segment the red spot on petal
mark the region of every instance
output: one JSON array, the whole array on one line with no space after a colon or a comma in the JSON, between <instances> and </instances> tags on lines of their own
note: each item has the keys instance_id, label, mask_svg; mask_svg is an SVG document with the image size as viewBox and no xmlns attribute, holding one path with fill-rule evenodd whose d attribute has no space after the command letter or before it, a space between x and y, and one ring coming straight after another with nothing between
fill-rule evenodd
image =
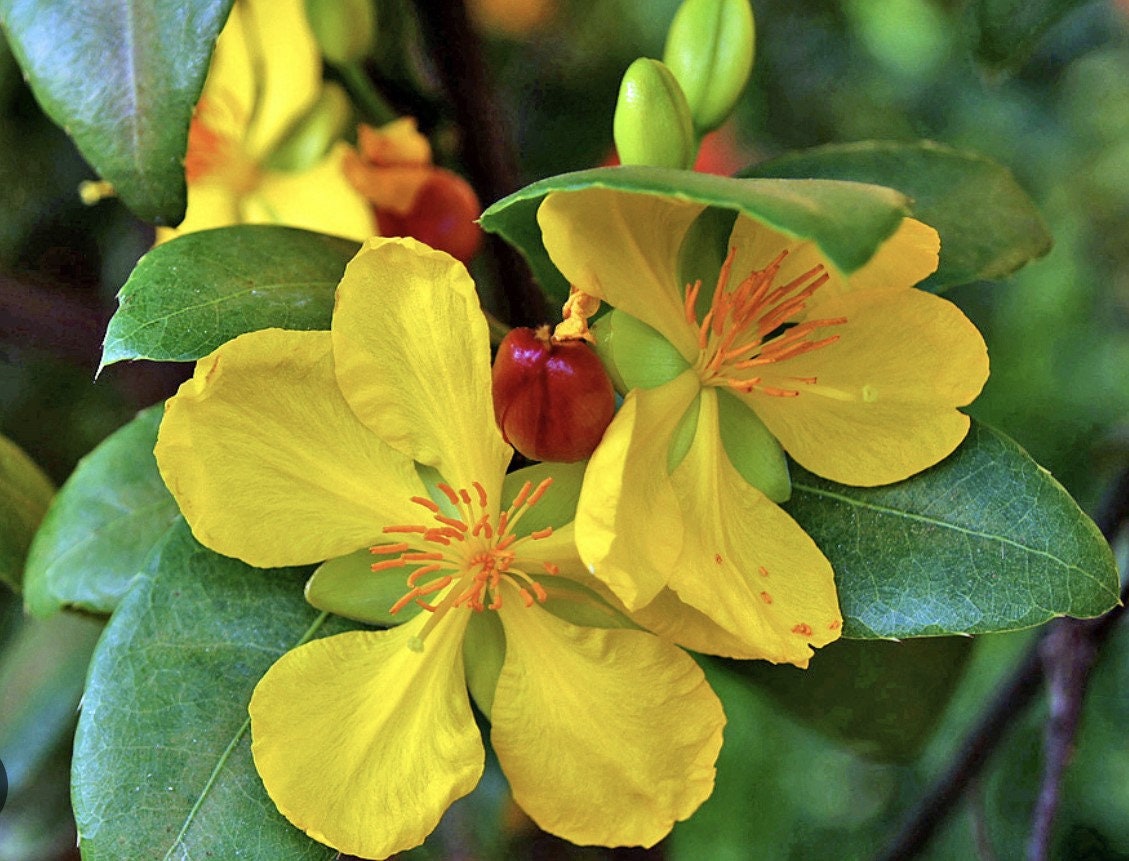
<instances>
[{"instance_id":1,"label":"red spot on petal","mask_svg":"<svg viewBox=\"0 0 1129 861\"><path fill-rule=\"evenodd\" d=\"M798 634L807 637L813 636L813 629L806 623L800 623L792 628L792 633Z\"/></svg>"},{"instance_id":2,"label":"red spot on petal","mask_svg":"<svg viewBox=\"0 0 1129 861\"><path fill-rule=\"evenodd\" d=\"M773 603L773 599L771 595L767 592L761 592L760 595L761 600L766 604L770 605Z\"/></svg>"},{"instance_id":3,"label":"red spot on petal","mask_svg":"<svg viewBox=\"0 0 1129 861\"><path fill-rule=\"evenodd\" d=\"M760 566L758 570L760 575L765 577L769 577L769 571L764 566Z\"/></svg>"},{"instance_id":4,"label":"red spot on petal","mask_svg":"<svg viewBox=\"0 0 1129 861\"><path fill-rule=\"evenodd\" d=\"M841 620L836 620L829 623L828 629L833 631L838 630L843 626Z\"/></svg>"},{"instance_id":5,"label":"red spot on petal","mask_svg":"<svg viewBox=\"0 0 1129 861\"><path fill-rule=\"evenodd\" d=\"M723 556L719 553L714 555L714 560L717 565L723 565Z\"/></svg>"}]
</instances>

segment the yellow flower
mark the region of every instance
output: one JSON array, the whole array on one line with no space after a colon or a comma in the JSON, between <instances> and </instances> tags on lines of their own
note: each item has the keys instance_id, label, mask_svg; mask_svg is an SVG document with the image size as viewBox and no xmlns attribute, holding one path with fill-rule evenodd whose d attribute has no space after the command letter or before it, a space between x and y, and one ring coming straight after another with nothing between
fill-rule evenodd
<instances>
[{"instance_id":1,"label":"yellow flower","mask_svg":"<svg viewBox=\"0 0 1129 861\"><path fill-rule=\"evenodd\" d=\"M191 124L185 165L189 201L185 218L176 229L162 228L157 236L161 242L182 233L244 223L283 224L363 240L377 232L368 205L346 180L342 165L350 147L340 140L314 164L299 170L274 170L266 163L288 134L316 103L322 91L320 54L305 16L303 0L237 0L219 37L206 83Z\"/></svg>"},{"instance_id":2,"label":"yellow flower","mask_svg":"<svg viewBox=\"0 0 1129 861\"><path fill-rule=\"evenodd\" d=\"M258 331L234 339L198 363L195 375L168 403L155 451L161 471L197 538L209 547L257 566L296 565L328 559L311 577L306 596L318 607L373 622L409 619L397 628L346 633L309 642L281 657L259 683L250 702L254 761L279 811L314 838L348 854L379 859L421 843L453 800L471 791L483 771L484 752L466 690L492 722L491 741L518 804L545 830L581 844L654 844L710 794L725 716L696 662L675 646L628 623L570 576L585 574L574 544L567 484L580 485L575 467L542 465L505 476L513 452L503 443L491 410L489 337L471 278L452 258L410 239L371 239L349 265L339 287L331 332Z\"/></svg>"},{"instance_id":3,"label":"yellow flower","mask_svg":"<svg viewBox=\"0 0 1129 861\"><path fill-rule=\"evenodd\" d=\"M911 287L937 266L939 243L935 230L908 218L863 267L847 278L829 265L811 240L781 234L743 215L737 217L728 240L729 254L714 283L678 283L684 238L705 206L673 198L592 188L548 195L538 212L544 243L553 262L574 286L613 305L607 350L630 392L588 467L575 521L581 557L643 624L697 650L806 665L812 650L837 637L841 624L830 565L800 527L772 502L788 499L790 484L784 451L810 471L842 483L869 486L901 480L945 458L965 436L970 420L956 409L976 397L988 374L987 352L977 329L949 302Z\"/></svg>"}]
</instances>

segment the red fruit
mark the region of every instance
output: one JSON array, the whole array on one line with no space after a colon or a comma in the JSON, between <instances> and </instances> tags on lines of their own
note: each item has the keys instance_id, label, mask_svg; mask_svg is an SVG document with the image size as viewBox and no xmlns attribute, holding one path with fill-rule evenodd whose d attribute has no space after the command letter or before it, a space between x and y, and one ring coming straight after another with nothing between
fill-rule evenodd
<instances>
[{"instance_id":1,"label":"red fruit","mask_svg":"<svg viewBox=\"0 0 1129 861\"><path fill-rule=\"evenodd\" d=\"M610 379L595 352L583 341L552 342L547 325L538 329L516 328L509 332L500 345L493 367L493 400L496 419L506 441L528 458L541 461L572 462L588 458L599 443L614 414L614 392Z\"/></svg>"},{"instance_id":2,"label":"red fruit","mask_svg":"<svg viewBox=\"0 0 1129 861\"><path fill-rule=\"evenodd\" d=\"M473 188L460 176L446 169L435 168L416 194L409 211L402 216L385 209L375 209L380 233L384 236L411 236L434 248L445 251L464 263L468 263L478 251L482 241L482 230L475 221L481 213L481 207Z\"/></svg>"}]
</instances>

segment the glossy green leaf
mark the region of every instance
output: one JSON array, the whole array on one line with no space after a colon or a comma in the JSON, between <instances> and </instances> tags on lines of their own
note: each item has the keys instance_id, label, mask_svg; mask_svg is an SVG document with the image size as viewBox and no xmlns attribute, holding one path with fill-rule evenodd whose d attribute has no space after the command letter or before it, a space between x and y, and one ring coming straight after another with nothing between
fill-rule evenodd
<instances>
[{"instance_id":1,"label":"glossy green leaf","mask_svg":"<svg viewBox=\"0 0 1129 861\"><path fill-rule=\"evenodd\" d=\"M118 295L119 307L108 325L101 363L102 367L123 360L194 361L243 332L272 327L291 329L329 329L335 290L345 267L360 247L355 242L292 228L269 226L235 226L187 234L154 248L141 259Z\"/></svg>"},{"instance_id":2,"label":"glossy green leaf","mask_svg":"<svg viewBox=\"0 0 1129 861\"><path fill-rule=\"evenodd\" d=\"M344 630L341 622L321 615L301 597L305 570L258 570L197 545L183 521L173 526L149 570L125 598L110 621L93 657L75 742L72 794L84 861L175 858L328 859L336 855L289 825L274 807L260 781L251 758L247 709L253 687L276 659L305 640Z\"/></svg>"},{"instance_id":3,"label":"glossy green leaf","mask_svg":"<svg viewBox=\"0 0 1129 861\"><path fill-rule=\"evenodd\" d=\"M29 546L54 494L54 488L50 481L38 467L19 447L4 437L0 437L0 580L18 591L21 587L22 577Z\"/></svg>"},{"instance_id":4,"label":"glossy green leaf","mask_svg":"<svg viewBox=\"0 0 1129 861\"><path fill-rule=\"evenodd\" d=\"M911 639L902 642L839 640L819 650L805 671L789 665L774 665L751 661L727 661L722 664L729 671L756 686L806 724L839 741L863 756L886 761L912 761L930 738L962 676L974 642L966 637Z\"/></svg>"},{"instance_id":5,"label":"glossy green leaf","mask_svg":"<svg viewBox=\"0 0 1129 861\"><path fill-rule=\"evenodd\" d=\"M1012 440L975 422L966 440L947 460L909 480L875 489L837 485L794 466L792 500L784 507L812 537L833 564L844 621L844 636L861 639L997 632L1030 627L1064 615L1086 618L1102 614L1118 602L1118 579L1112 551L1097 528L1061 486Z\"/></svg>"},{"instance_id":6,"label":"glossy green leaf","mask_svg":"<svg viewBox=\"0 0 1129 861\"><path fill-rule=\"evenodd\" d=\"M153 451L164 406L159 404L144 411L105 440L81 461L52 504L29 552L24 594L26 608L35 616L47 616L67 606L105 615L113 611L179 512L159 475Z\"/></svg>"},{"instance_id":7,"label":"glossy green leaf","mask_svg":"<svg viewBox=\"0 0 1129 861\"><path fill-rule=\"evenodd\" d=\"M935 228L942 238L939 269L918 286L936 292L962 283L1003 277L1050 250L1052 240L1037 208L1007 169L988 158L927 141L909 143L868 141L825 146L793 153L750 167L747 174L768 177L804 177L852 180L887 185L911 197L913 216Z\"/></svg>"},{"instance_id":8,"label":"glossy green leaf","mask_svg":"<svg viewBox=\"0 0 1129 861\"><path fill-rule=\"evenodd\" d=\"M1083 4L1086 0L974 0L967 9L975 36L974 52L981 63L996 70L1014 70L1027 61L1046 32L1068 13Z\"/></svg>"},{"instance_id":9,"label":"glossy green leaf","mask_svg":"<svg viewBox=\"0 0 1129 861\"><path fill-rule=\"evenodd\" d=\"M661 168L632 166L589 170L552 177L533 184L493 204L481 216L480 222L487 231L498 234L522 251L543 289L551 296L562 300L568 296L568 285L547 256L535 216L542 199L551 192L598 187L633 193L682 199L737 211L790 235L808 237L815 241L835 266L850 273L867 261L882 241L892 233L908 210L906 198L891 189L868 185L818 180L739 179ZM681 243L683 236L671 236L671 243Z\"/></svg>"},{"instance_id":10,"label":"glossy green leaf","mask_svg":"<svg viewBox=\"0 0 1129 861\"><path fill-rule=\"evenodd\" d=\"M187 202L183 164L191 115L202 88L216 39L232 5L232 0L89 0L78 5L47 0L0 0L0 15L11 47L45 113L72 137L83 156L102 177L112 183L124 204L143 219L173 225L182 220Z\"/></svg>"},{"instance_id":11,"label":"glossy green leaf","mask_svg":"<svg viewBox=\"0 0 1129 861\"><path fill-rule=\"evenodd\" d=\"M102 628L101 621L73 614L61 614L46 620L26 620L0 656L0 686L4 699L4 708L0 710L0 759L6 767L11 791L16 794L32 781L60 743L68 743L71 735L90 657Z\"/></svg>"}]
</instances>

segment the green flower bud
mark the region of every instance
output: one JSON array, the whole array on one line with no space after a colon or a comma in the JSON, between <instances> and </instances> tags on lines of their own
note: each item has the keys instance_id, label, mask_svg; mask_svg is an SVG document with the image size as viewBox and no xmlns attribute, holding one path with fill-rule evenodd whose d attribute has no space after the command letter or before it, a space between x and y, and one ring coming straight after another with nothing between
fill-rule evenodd
<instances>
[{"instance_id":1,"label":"green flower bud","mask_svg":"<svg viewBox=\"0 0 1129 861\"><path fill-rule=\"evenodd\" d=\"M376 27L376 17L374 3L370 0L306 0L307 17L325 59L335 65L345 65L361 61L371 51Z\"/></svg>"},{"instance_id":2,"label":"green flower bud","mask_svg":"<svg viewBox=\"0 0 1129 861\"><path fill-rule=\"evenodd\" d=\"M686 98L674 76L661 62L640 57L627 68L621 84L613 124L614 139L621 163L686 169L692 166L696 151L696 143L690 111Z\"/></svg>"},{"instance_id":3,"label":"green flower bud","mask_svg":"<svg viewBox=\"0 0 1129 861\"><path fill-rule=\"evenodd\" d=\"M695 131L700 136L720 126L730 114L746 85L753 66L755 43L755 27L752 9L748 0L684 0L668 31L663 60L683 89L691 110Z\"/></svg>"},{"instance_id":4,"label":"green flower bud","mask_svg":"<svg viewBox=\"0 0 1129 861\"><path fill-rule=\"evenodd\" d=\"M352 105L343 88L336 83L326 82L318 99L304 116L293 125L265 161L265 166L271 169L287 171L303 170L312 166L323 157L333 143L340 139L352 120Z\"/></svg>"}]
</instances>

